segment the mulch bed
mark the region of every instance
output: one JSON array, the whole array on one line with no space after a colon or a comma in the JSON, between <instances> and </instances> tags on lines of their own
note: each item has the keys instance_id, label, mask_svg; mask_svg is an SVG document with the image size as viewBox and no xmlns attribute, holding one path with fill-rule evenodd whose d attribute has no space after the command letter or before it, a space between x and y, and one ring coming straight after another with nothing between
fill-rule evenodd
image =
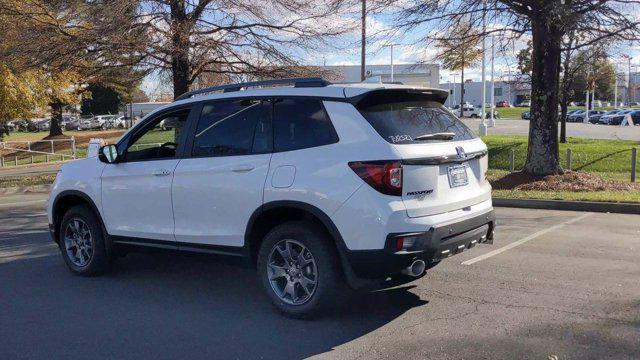
<instances>
[{"instance_id":1,"label":"mulch bed","mask_svg":"<svg viewBox=\"0 0 640 360\"><path fill-rule=\"evenodd\" d=\"M640 190L640 184L635 183L606 180L595 174L583 172L569 171L565 171L563 174L538 177L522 172L511 173L491 182L493 188L499 190L520 190L549 191L570 191L579 192L602 191L619 191Z\"/></svg>"}]
</instances>

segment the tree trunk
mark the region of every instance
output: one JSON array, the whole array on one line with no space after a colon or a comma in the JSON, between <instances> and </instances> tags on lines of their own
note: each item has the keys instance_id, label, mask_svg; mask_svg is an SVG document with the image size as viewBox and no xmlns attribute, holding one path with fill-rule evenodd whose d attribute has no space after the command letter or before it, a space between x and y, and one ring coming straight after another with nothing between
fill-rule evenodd
<instances>
[{"instance_id":1,"label":"tree trunk","mask_svg":"<svg viewBox=\"0 0 640 360\"><path fill-rule=\"evenodd\" d=\"M464 110L463 104L464 106L464 67L462 67L461 72L461 81L460 100L460 118L464 117L463 116Z\"/></svg>"},{"instance_id":2,"label":"tree trunk","mask_svg":"<svg viewBox=\"0 0 640 360\"><path fill-rule=\"evenodd\" d=\"M49 136L54 136L63 135L62 129L60 125L62 118L62 113L64 104L58 101L55 101L50 104L52 111L52 115L51 119L50 126Z\"/></svg>"},{"instance_id":3,"label":"tree trunk","mask_svg":"<svg viewBox=\"0 0 640 360\"><path fill-rule=\"evenodd\" d=\"M531 84L532 88L531 111L531 117L529 130L528 151L524 171L537 176L562 173L559 161L558 128L559 73L562 32L559 26L549 22L549 18L532 19L532 42L533 46L532 61L532 73Z\"/></svg>"},{"instance_id":4,"label":"tree trunk","mask_svg":"<svg viewBox=\"0 0 640 360\"><path fill-rule=\"evenodd\" d=\"M191 30L191 24L186 14L185 2L180 1L173 1L171 3L172 61L171 65L174 97L175 98L189 91L191 80L191 73L189 57L190 42L189 37Z\"/></svg>"}]
</instances>

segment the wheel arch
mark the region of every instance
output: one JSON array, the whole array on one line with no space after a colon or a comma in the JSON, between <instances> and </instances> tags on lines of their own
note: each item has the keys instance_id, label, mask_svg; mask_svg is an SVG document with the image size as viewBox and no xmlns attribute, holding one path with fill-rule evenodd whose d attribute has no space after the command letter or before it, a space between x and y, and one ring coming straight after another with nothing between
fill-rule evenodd
<instances>
[{"instance_id":1,"label":"wheel arch","mask_svg":"<svg viewBox=\"0 0 640 360\"><path fill-rule=\"evenodd\" d=\"M332 238L337 250L341 257L346 246L340 233L330 217L322 210L310 204L304 202L283 200L284 201L274 201L263 204L260 208L256 209L249 219L245 233L245 249L250 258L251 264L255 266L257 259L257 253L264 236L274 227L288 221L307 220L315 223L324 229L328 235Z\"/></svg>"},{"instance_id":2,"label":"wheel arch","mask_svg":"<svg viewBox=\"0 0 640 360\"><path fill-rule=\"evenodd\" d=\"M62 219L67 210L68 210L74 206L84 204L88 205L93 211L97 217L104 230L104 224L102 220L101 214L92 198L85 193L77 190L66 190L59 193L55 198L52 207L52 218L54 229L54 240L57 244Z\"/></svg>"}]
</instances>

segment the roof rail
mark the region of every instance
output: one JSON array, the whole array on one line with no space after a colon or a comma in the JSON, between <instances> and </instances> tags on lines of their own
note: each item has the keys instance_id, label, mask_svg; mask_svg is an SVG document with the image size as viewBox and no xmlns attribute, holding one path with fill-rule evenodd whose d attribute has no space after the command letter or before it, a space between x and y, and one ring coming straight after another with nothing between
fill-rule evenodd
<instances>
[{"instance_id":1,"label":"roof rail","mask_svg":"<svg viewBox=\"0 0 640 360\"><path fill-rule=\"evenodd\" d=\"M183 100L200 94L209 93L218 91L227 92L233 92L242 90L243 88L271 86L276 85L292 85L295 87L324 87L331 84L331 83L319 77L309 77L307 78L294 78L271 80L260 81L240 83L224 85L209 87L188 92L181 95L174 100L175 101Z\"/></svg>"}]
</instances>

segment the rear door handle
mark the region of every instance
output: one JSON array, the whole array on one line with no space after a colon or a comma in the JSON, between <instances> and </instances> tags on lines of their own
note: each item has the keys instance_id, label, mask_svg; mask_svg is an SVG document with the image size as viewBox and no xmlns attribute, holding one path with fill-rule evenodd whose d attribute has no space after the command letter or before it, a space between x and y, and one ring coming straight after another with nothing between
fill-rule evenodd
<instances>
[{"instance_id":1,"label":"rear door handle","mask_svg":"<svg viewBox=\"0 0 640 360\"><path fill-rule=\"evenodd\" d=\"M151 173L155 176L167 176L171 174L171 171L164 169L159 169L154 171Z\"/></svg>"},{"instance_id":2,"label":"rear door handle","mask_svg":"<svg viewBox=\"0 0 640 360\"><path fill-rule=\"evenodd\" d=\"M233 168L232 167L232 171L237 173L248 172L254 169L254 167L253 165L245 164L243 165L239 165Z\"/></svg>"}]
</instances>

